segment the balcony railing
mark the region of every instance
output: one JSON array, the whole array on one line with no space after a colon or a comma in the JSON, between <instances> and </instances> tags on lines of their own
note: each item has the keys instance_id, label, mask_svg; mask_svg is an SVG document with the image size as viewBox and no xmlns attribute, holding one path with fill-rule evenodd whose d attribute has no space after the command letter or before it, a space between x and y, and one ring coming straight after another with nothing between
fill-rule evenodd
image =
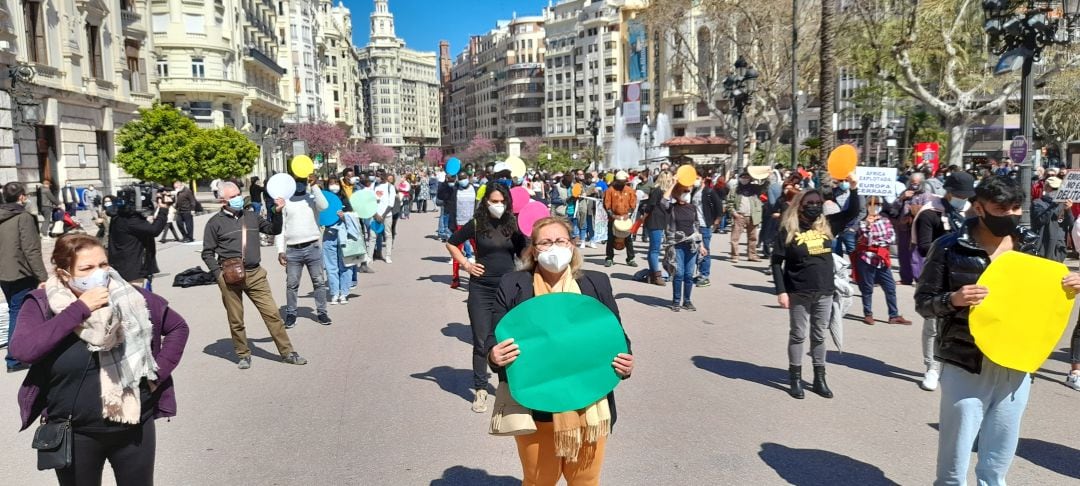
<instances>
[{"instance_id":1,"label":"balcony railing","mask_svg":"<svg viewBox=\"0 0 1080 486\"><path fill-rule=\"evenodd\" d=\"M250 87L249 91L249 95L259 100L283 109L287 108L286 102L283 99L276 95L259 88L254 87Z\"/></svg>"},{"instance_id":2,"label":"balcony railing","mask_svg":"<svg viewBox=\"0 0 1080 486\"><path fill-rule=\"evenodd\" d=\"M126 31L146 33L146 29L142 24L142 16L138 12L131 10L121 10L122 28Z\"/></svg>"},{"instance_id":3,"label":"balcony railing","mask_svg":"<svg viewBox=\"0 0 1080 486\"><path fill-rule=\"evenodd\" d=\"M245 48L245 57L251 58L253 60L263 64L264 66L282 76L286 71L286 69L282 67L269 57L264 54L259 50L253 47Z\"/></svg>"}]
</instances>

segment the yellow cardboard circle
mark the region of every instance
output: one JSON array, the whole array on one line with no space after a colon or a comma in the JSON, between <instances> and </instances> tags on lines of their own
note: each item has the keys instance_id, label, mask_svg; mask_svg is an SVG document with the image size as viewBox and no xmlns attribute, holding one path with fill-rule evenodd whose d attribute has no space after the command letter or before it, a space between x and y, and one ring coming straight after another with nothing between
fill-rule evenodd
<instances>
[{"instance_id":1,"label":"yellow cardboard circle","mask_svg":"<svg viewBox=\"0 0 1080 486\"><path fill-rule=\"evenodd\" d=\"M977 346L989 360L1003 367L1029 373L1037 371L1050 355L1068 326L1075 295L1062 287L1061 281L1069 272L1065 265L1054 261L1010 250L996 258L978 280L978 284L988 288L987 298L971 309L969 315L969 328Z\"/></svg>"},{"instance_id":2,"label":"yellow cardboard circle","mask_svg":"<svg viewBox=\"0 0 1080 486\"><path fill-rule=\"evenodd\" d=\"M841 180L847 179L854 170L858 161L858 151L853 145L845 144L837 147L831 152L828 158L827 163L828 172L834 179Z\"/></svg>"},{"instance_id":3,"label":"yellow cardboard circle","mask_svg":"<svg viewBox=\"0 0 1080 486\"><path fill-rule=\"evenodd\" d=\"M299 178L307 178L314 170L314 164L311 158L305 155L297 155L290 161L290 168L293 175Z\"/></svg>"},{"instance_id":4,"label":"yellow cardboard circle","mask_svg":"<svg viewBox=\"0 0 1080 486\"><path fill-rule=\"evenodd\" d=\"M771 170L768 166L751 166L747 168L748 174L754 179L761 180L769 177Z\"/></svg>"},{"instance_id":5,"label":"yellow cardboard circle","mask_svg":"<svg viewBox=\"0 0 1080 486\"><path fill-rule=\"evenodd\" d=\"M505 162L508 166L511 172L511 177L520 178L524 176L526 172L526 166L524 161L520 157L512 156L507 158Z\"/></svg>"},{"instance_id":6,"label":"yellow cardboard circle","mask_svg":"<svg viewBox=\"0 0 1080 486\"><path fill-rule=\"evenodd\" d=\"M582 194L583 189L581 184L579 183L575 183L572 188L572 196L575 197L580 197Z\"/></svg>"},{"instance_id":7,"label":"yellow cardboard circle","mask_svg":"<svg viewBox=\"0 0 1080 486\"><path fill-rule=\"evenodd\" d=\"M676 179L679 184L685 187L692 187L697 178L697 173L695 169L692 165L684 165L679 167L676 173Z\"/></svg>"},{"instance_id":8,"label":"yellow cardboard circle","mask_svg":"<svg viewBox=\"0 0 1080 486\"><path fill-rule=\"evenodd\" d=\"M614 180L614 176L615 177L613 173L609 173L605 175L604 179L607 184L611 184Z\"/></svg>"}]
</instances>

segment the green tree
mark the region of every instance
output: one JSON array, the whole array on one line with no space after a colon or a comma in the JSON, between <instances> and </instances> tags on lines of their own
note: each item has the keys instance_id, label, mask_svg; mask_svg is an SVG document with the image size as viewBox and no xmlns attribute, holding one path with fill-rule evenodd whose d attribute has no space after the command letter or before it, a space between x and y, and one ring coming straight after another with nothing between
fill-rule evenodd
<instances>
[{"instance_id":1,"label":"green tree","mask_svg":"<svg viewBox=\"0 0 1080 486\"><path fill-rule=\"evenodd\" d=\"M154 104L151 108L140 110L140 117L126 124L118 131L116 141L121 148L116 158L116 164L129 174L140 180L168 184L176 180L188 181L201 177L203 169L193 154L191 143L198 135L200 130L193 121L186 117L176 108L168 105Z\"/></svg>"},{"instance_id":2,"label":"green tree","mask_svg":"<svg viewBox=\"0 0 1080 486\"><path fill-rule=\"evenodd\" d=\"M536 160L536 166L541 170L549 173L564 172L582 166L584 162L574 160L569 152L564 150L554 149L545 145L540 148Z\"/></svg>"},{"instance_id":3,"label":"green tree","mask_svg":"<svg viewBox=\"0 0 1080 486\"><path fill-rule=\"evenodd\" d=\"M251 173L260 153L258 145L230 126L211 129L200 129L198 135L191 143L192 151L202 171L195 177L202 179L224 179L240 177Z\"/></svg>"}]
</instances>

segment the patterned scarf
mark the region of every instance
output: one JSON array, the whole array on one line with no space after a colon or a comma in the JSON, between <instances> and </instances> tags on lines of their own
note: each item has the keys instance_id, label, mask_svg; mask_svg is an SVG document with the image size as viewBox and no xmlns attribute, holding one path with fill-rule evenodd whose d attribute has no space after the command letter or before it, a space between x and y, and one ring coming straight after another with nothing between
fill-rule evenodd
<instances>
[{"instance_id":1,"label":"patterned scarf","mask_svg":"<svg viewBox=\"0 0 1080 486\"><path fill-rule=\"evenodd\" d=\"M152 381L156 380L158 367L151 350L152 326L146 300L136 289L125 281L115 270L109 270L109 305L92 312L91 316L74 330L75 334L86 343L89 350L99 354L102 408L103 418L119 423L136 424L140 422L141 409L140 384L143 378ZM53 275L46 283L46 294L50 308L54 314L59 314L78 300L68 286Z\"/></svg>"},{"instance_id":2,"label":"patterned scarf","mask_svg":"<svg viewBox=\"0 0 1080 486\"><path fill-rule=\"evenodd\" d=\"M607 398L605 397L583 409L553 414L553 423L555 436L556 456L564 458L572 462L577 462L580 449L584 443L595 443L601 438L609 435L611 427L611 415ZM581 294L580 288L574 279L571 271L567 269L556 284L552 286L547 285L539 271L534 273L534 295L539 296L555 292L565 292Z\"/></svg>"}]
</instances>

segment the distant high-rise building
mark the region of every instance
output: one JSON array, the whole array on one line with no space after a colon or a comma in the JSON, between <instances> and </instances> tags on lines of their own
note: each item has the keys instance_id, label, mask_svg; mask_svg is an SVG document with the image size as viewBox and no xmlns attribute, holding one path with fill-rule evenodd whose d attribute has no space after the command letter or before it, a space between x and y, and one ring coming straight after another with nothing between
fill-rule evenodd
<instances>
[{"instance_id":1,"label":"distant high-rise building","mask_svg":"<svg viewBox=\"0 0 1080 486\"><path fill-rule=\"evenodd\" d=\"M288 28L287 36L281 36L282 46L278 59L279 64L287 68L289 73L281 79L282 92L288 106L284 119L286 123L315 122L325 120L322 97L323 87L321 76L322 61L319 56L320 25L317 21L317 8L315 0L286 0L279 5L279 25Z\"/></svg>"},{"instance_id":2,"label":"distant high-rise building","mask_svg":"<svg viewBox=\"0 0 1080 486\"><path fill-rule=\"evenodd\" d=\"M439 102L439 83L436 52L420 52L407 48L404 41L396 36L393 15L386 0L374 0L374 9L370 16L370 38L367 46L357 49L357 67L363 96L364 136L370 140L397 149L404 160L414 159L420 156L421 147L440 147L441 128Z\"/></svg>"}]
</instances>

